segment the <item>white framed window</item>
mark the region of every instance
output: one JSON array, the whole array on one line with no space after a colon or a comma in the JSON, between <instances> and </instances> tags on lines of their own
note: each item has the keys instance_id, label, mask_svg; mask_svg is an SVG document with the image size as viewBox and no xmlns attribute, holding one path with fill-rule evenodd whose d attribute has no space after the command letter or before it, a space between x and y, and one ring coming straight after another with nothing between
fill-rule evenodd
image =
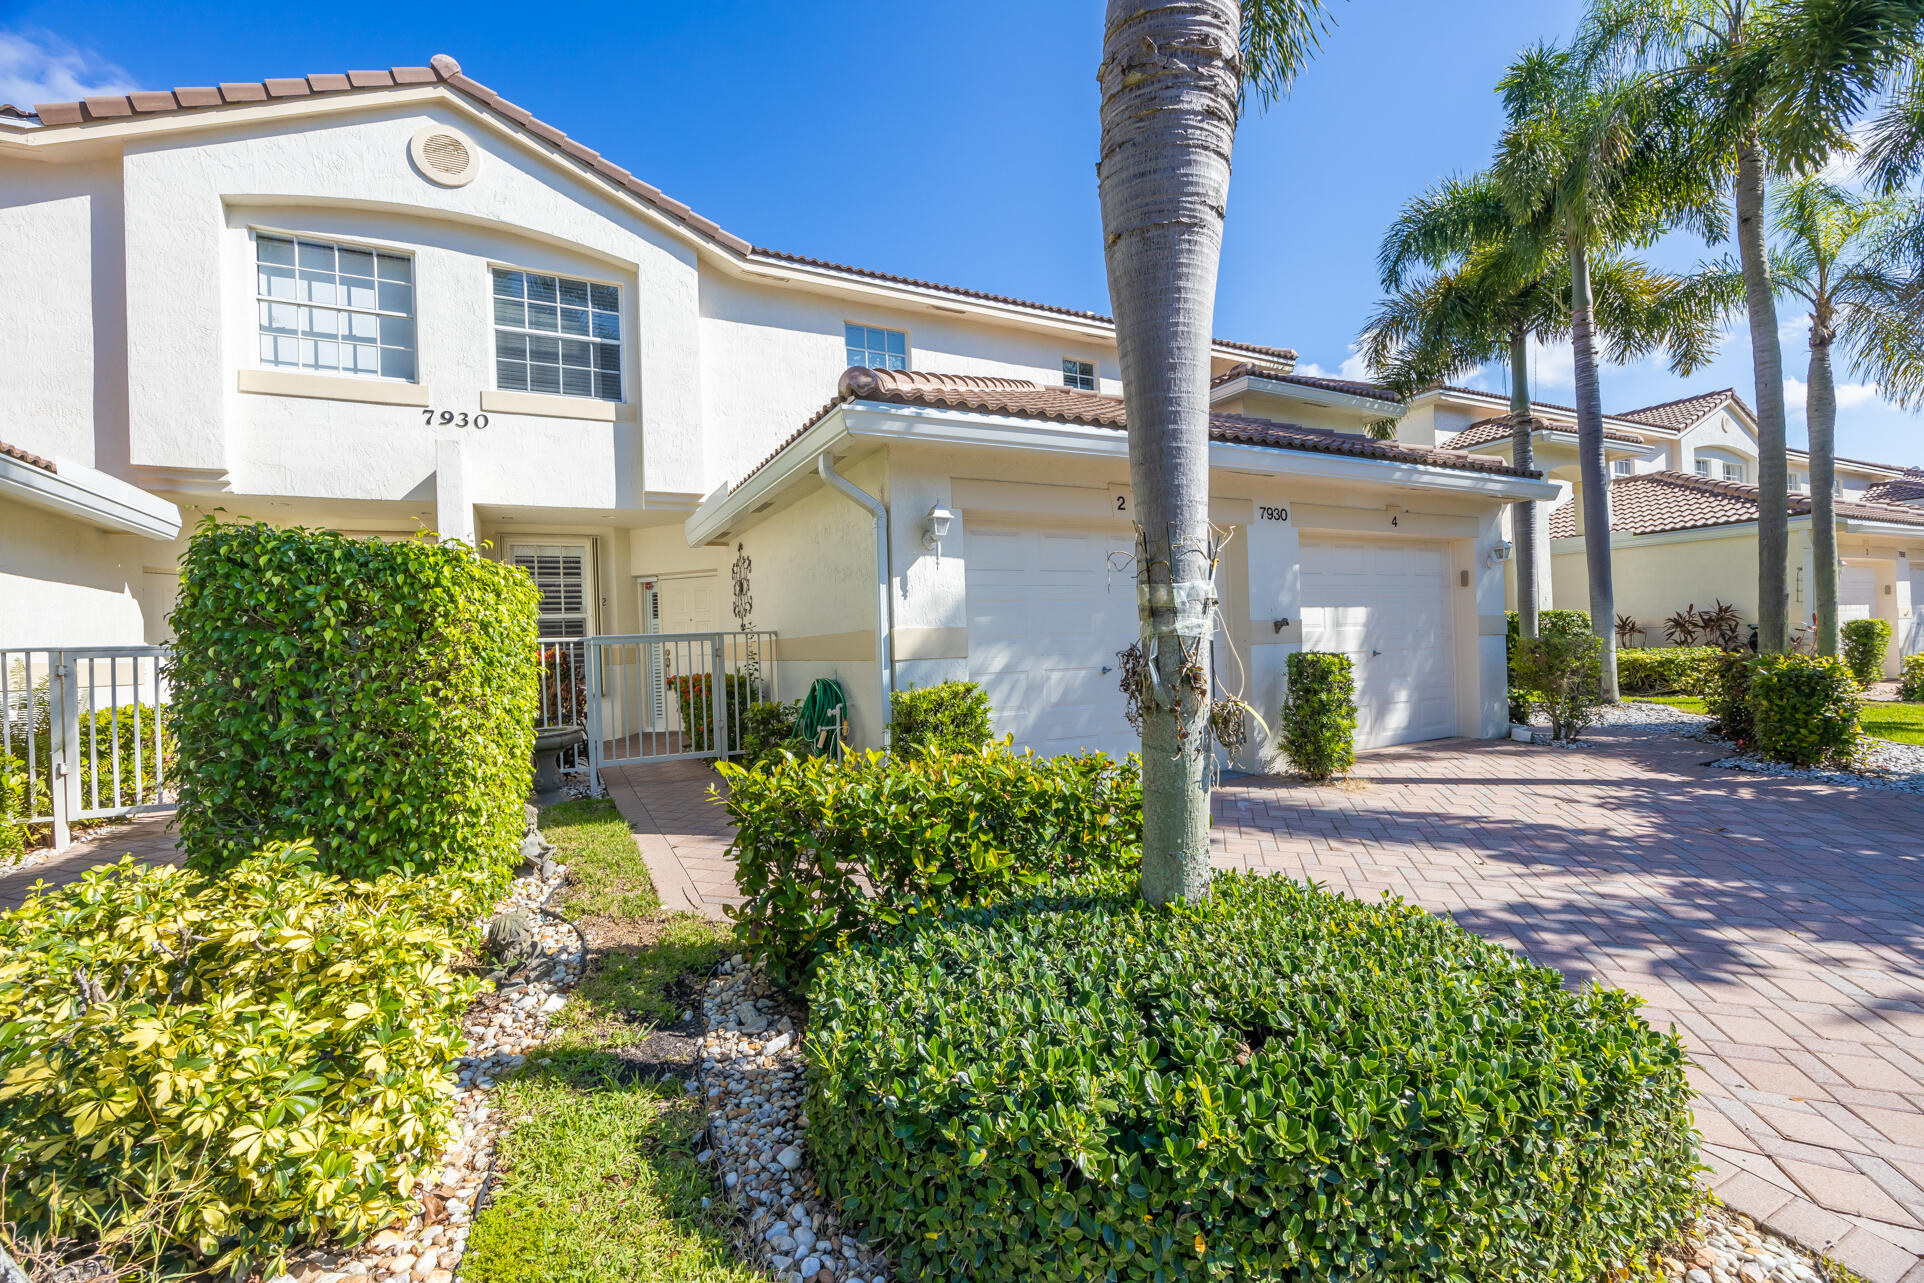
<instances>
[{"instance_id":1,"label":"white framed window","mask_svg":"<svg viewBox=\"0 0 1924 1283\"><path fill-rule=\"evenodd\" d=\"M259 351L262 366L408 381L417 379L415 297L411 258L405 254L315 239L256 232Z\"/></svg>"},{"instance_id":2,"label":"white framed window","mask_svg":"<svg viewBox=\"0 0 1924 1283\"><path fill-rule=\"evenodd\" d=\"M1722 475L1724 480L1736 482L1746 482L1748 475L1747 466L1742 462L1723 461L1722 466Z\"/></svg>"},{"instance_id":3,"label":"white framed window","mask_svg":"<svg viewBox=\"0 0 1924 1283\"><path fill-rule=\"evenodd\" d=\"M493 268L492 272L497 389L583 397L619 402L623 400L619 286L506 268Z\"/></svg>"},{"instance_id":4,"label":"white framed window","mask_svg":"<svg viewBox=\"0 0 1924 1283\"><path fill-rule=\"evenodd\" d=\"M1694 470L1697 475L1708 477L1713 476L1713 461L1707 458L1699 457L1694 460Z\"/></svg>"},{"instance_id":5,"label":"white framed window","mask_svg":"<svg viewBox=\"0 0 1924 1283\"><path fill-rule=\"evenodd\" d=\"M1792 471L1787 474L1787 484L1789 489L1800 492L1808 490L1808 481L1806 476L1798 472Z\"/></svg>"},{"instance_id":6,"label":"white framed window","mask_svg":"<svg viewBox=\"0 0 1924 1283\"><path fill-rule=\"evenodd\" d=\"M1845 493L1843 484L1840 480L1834 479L1833 488L1833 496L1836 498L1843 498Z\"/></svg>"},{"instance_id":7,"label":"white framed window","mask_svg":"<svg viewBox=\"0 0 1924 1283\"><path fill-rule=\"evenodd\" d=\"M1613 476L1626 477L1633 474L1633 461L1626 459L1620 459L1613 462L1612 467Z\"/></svg>"},{"instance_id":8,"label":"white framed window","mask_svg":"<svg viewBox=\"0 0 1924 1283\"><path fill-rule=\"evenodd\" d=\"M907 332L845 322L846 364L851 367L859 366L874 369L909 369Z\"/></svg>"},{"instance_id":9,"label":"white framed window","mask_svg":"<svg viewBox=\"0 0 1924 1283\"><path fill-rule=\"evenodd\" d=\"M1087 391L1097 391L1096 367L1094 362L1077 360L1065 357L1062 361L1063 385L1068 388Z\"/></svg>"},{"instance_id":10,"label":"white framed window","mask_svg":"<svg viewBox=\"0 0 1924 1283\"><path fill-rule=\"evenodd\" d=\"M587 544L510 544L509 561L530 575L541 595L536 635L542 638L574 638L588 636L590 599L588 579L589 550Z\"/></svg>"}]
</instances>

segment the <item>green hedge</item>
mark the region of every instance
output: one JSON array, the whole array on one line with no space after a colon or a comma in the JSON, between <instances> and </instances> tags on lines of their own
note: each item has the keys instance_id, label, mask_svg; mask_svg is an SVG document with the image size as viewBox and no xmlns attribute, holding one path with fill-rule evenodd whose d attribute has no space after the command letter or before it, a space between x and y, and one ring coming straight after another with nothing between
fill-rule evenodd
<instances>
[{"instance_id":1,"label":"green hedge","mask_svg":"<svg viewBox=\"0 0 1924 1283\"><path fill-rule=\"evenodd\" d=\"M737 828L731 851L745 903L728 911L778 980L794 984L806 978L822 954L851 938L862 938L938 905L986 902L1049 876L1135 867L1140 858L1141 790L1139 764L1133 756L1120 765L1097 753L1043 759L998 745L963 754L891 759L875 752L842 758L783 758L749 770L730 763L720 767L730 789L725 805Z\"/></svg>"},{"instance_id":2,"label":"green hedge","mask_svg":"<svg viewBox=\"0 0 1924 1283\"><path fill-rule=\"evenodd\" d=\"M1669 694L1702 695L1723 650L1714 647L1670 646L1645 648L1624 648L1617 651L1619 689L1622 694Z\"/></svg>"},{"instance_id":3,"label":"green hedge","mask_svg":"<svg viewBox=\"0 0 1924 1283\"><path fill-rule=\"evenodd\" d=\"M978 683L958 680L940 683L927 688L892 691L889 745L892 752L903 757L922 752L950 753L971 752L988 744L992 737L990 700Z\"/></svg>"},{"instance_id":4,"label":"green hedge","mask_svg":"<svg viewBox=\"0 0 1924 1283\"><path fill-rule=\"evenodd\" d=\"M747 709L742 726L741 756L744 765L751 766L777 758L783 751L798 752L801 747L794 742L801 700L789 701L763 701L752 703Z\"/></svg>"},{"instance_id":5,"label":"green hedge","mask_svg":"<svg viewBox=\"0 0 1924 1283\"><path fill-rule=\"evenodd\" d=\"M1712 730L1717 734L1742 746L1750 746L1755 740L1754 722L1750 700L1750 689L1755 657L1744 651L1721 652L1708 668L1702 692L1708 714L1713 718Z\"/></svg>"},{"instance_id":6,"label":"green hedge","mask_svg":"<svg viewBox=\"0 0 1924 1283\"><path fill-rule=\"evenodd\" d=\"M1530 705L1549 719L1553 740L1573 743L1585 728L1595 721L1601 702L1600 683L1602 640L1591 632L1556 632L1517 640L1511 667L1516 686L1528 692Z\"/></svg>"},{"instance_id":7,"label":"green hedge","mask_svg":"<svg viewBox=\"0 0 1924 1283\"><path fill-rule=\"evenodd\" d=\"M1843 659L1860 686L1867 687L1882 678L1886 653L1893 632L1891 624L1884 619L1871 618L1845 621L1840 628L1843 645Z\"/></svg>"},{"instance_id":8,"label":"green hedge","mask_svg":"<svg viewBox=\"0 0 1924 1283\"><path fill-rule=\"evenodd\" d=\"M123 1231L122 1256L166 1257L220 1274L229 1263L274 1262L292 1245L319 1238L352 1238L406 1215L406 1196L449 1134L453 1108L445 1074L464 1046L460 1017L481 985L449 970L461 942L442 919L483 911L487 878L476 872L351 884L321 872L311 846L271 847L219 876L122 860L0 916L0 1217L21 1238L101 1239Z\"/></svg>"},{"instance_id":9,"label":"green hedge","mask_svg":"<svg viewBox=\"0 0 1924 1283\"><path fill-rule=\"evenodd\" d=\"M169 673L174 688L171 710L179 745L180 832L195 865L218 872L266 843L312 837L324 869L355 876L449 866L506 868L523 830L523 804L530 785L533 726L539 711L535 629L538 595L528 576L513 567L483 559L459 543L388 542L256 523L220 525L209 519L196 532L184 557Z\"/></svg>"},{"instance_id":10,"label":"green hedge","mask_svg":"<svg viewBox=\"0 0 1924 1283\"><path fill-rule=\"evenodd\" d=\"M1802 766L1849 759L1857 749L1860 688L1846 664L1835 657L1779 654L1760 656L1751 667L1749 700L1757 749L1769 756Z\"/></svg>"},{"instance_id":11,"label":"green hedge","mask_svg":"<svg viewBox=\"0 0 1924 1283\"><path fill-rule=\"evenodd\" d=\"M1516 662L1517 643L1521 636L1520 617L1517 611L1506 611L1506 671L1509 675L1508 710L1509 720L1514 724L1526 724L1530 719L1530 705L1536 693L1518 681ZM1588 611L1551 609L1539 611L1538 636L1544 638L1583 635L1592 632Z\"/></svg>"},{"instance_id":12,"label":"green hedge","mask_svg":"<svg viewBox=\"0 0 1924 1283\"><path fill-rule=\"evenodd\" d=\"M1638 999L1618 989L1565 990L1561 976L1396 899L1356 901L1278 877L1218 874L1210 900L1169 910L1146 907L1132 885L1059 887L920 924L897 938L826 958L810 991L807 1110L813 1168L846 1212L895 1248L905 1278L1046 1283L1099 1279L1596 1280L1635 1266L1690 1220L1701 1203L1684 1047L1637 1016Z\"/></svg>"},{"instance_id":13,"label":"green hedge","mask_svg":"<svg viewBox=\"0 0 1924 1283\"><path fill-rule=\"evenodd\" d=\"M1924 653L1915 653L1905 657L1902 668L1902 674L1897 696L1900 701L1911 702L1924 702Z\"/></svg>"},{"instance_id":14,"label":"green hedge","mask_svg":"<svg viewBox=\"0 0 1924 1283\"><path fill-rule=\"evenodd\" d=\"M1319 652L1297 652L1286 657L1287 687L1280 720L1284 753L1294 769L1311 780L1325 780L1347 772L1354 765L1354 736L1356 721L1352 664L1348 655Z\"/></svg>"}]
</instances>

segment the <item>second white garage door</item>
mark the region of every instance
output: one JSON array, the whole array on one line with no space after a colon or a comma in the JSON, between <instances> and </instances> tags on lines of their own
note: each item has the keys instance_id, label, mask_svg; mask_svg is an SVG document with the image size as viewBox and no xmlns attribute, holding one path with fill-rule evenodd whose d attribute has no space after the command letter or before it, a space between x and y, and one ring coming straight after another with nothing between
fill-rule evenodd
<instances>
[{"instance_id":1,"label":"second white garage door","mask_svg":"<svg viewBox=\"0 0 1924 1283\"><path fill-rule=\"evenodd\" d=\"M1305 536L1300 543L1303 649L1349 654L1354 667L1358 721L1355 743L1361 749L1449 736L1457 732L1450 556L1445 545L1359 538Z\"/></svg>"},{"instance_id":2,"label":"second white garage door","mask_svg":"<svg viewBox=\"0 0 1924 1283\"><path fill-rule=\"evenodd\" d=\"M1016 745L1048 756L1092 748L1119 755L1139 750L1139 740L1125 720L1115 667L1116 653L1137 638L1132 538L1124 531L980 527L971 524L967 530L966 585L970 676L986 690L993 706L995 735L1014 734ZM1111 571L1111 554L1119 554Z\"/></svg>"},{"instance_id":3,"label":"second white garage door","mask_svg":"<svg viewBox=\"0 0 1924 1283\"><path fill-rule=\"evenodd\" d=\"M1876 581L1875 570L1870 567L1846 565L1839 570L1837 597L1839 622L1871 618L1875 608Z\"/></svg>"}]
</instances>

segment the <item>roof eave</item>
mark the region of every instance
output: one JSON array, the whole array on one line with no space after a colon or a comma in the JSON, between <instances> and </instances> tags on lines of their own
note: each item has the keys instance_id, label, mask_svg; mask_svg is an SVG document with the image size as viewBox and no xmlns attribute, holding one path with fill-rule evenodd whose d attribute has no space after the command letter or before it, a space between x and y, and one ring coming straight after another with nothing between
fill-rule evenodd
<instances>
[{"instance_id":1,"label":"roof eave","mask_svg":"<svg viewBox=\"0 0 1924 1283\"><path fill-rule=\"evenodd\" d=\"M1214 390L1211 398L1212 404L1251 391L1287 398L1310 404L1355 410L1399 420L1409 409L1404 402L1366 397L1302 383L1264 378L1260 376L1242 375Z\"/></svg>"},{"instance_id":2,"label":"roof eave","mask_svg":"<svg viewBox=\"0 0 1924 1283\"><path fill-rule=\"evenodd\" d=\"M57 456L53 472L6 455L0 455L0 496L105 529L160 540L177 539L181 526L181 514L175 505L119 479L74 460Z\"/></svg>"}]
</instances>

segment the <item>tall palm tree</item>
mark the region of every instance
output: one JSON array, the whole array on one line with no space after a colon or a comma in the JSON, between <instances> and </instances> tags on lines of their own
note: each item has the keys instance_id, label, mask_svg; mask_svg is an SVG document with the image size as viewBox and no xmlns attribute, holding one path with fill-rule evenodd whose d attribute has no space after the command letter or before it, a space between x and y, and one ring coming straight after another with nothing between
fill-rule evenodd
<instances>
[{"instance_id":1,"label":"tall palm tree","mask_svg":"<svg viewBox=\"0 0 1924 1283\"><path fill-rule=\"evenodd\" d=\"M1617 700L1613 583L1609 541L1610 524L1600 389L1597 372L1598 312L1593 271L1599 259L1620 248L1647 245L1665 230L1682 225L1715 240L1723 234L1722 209L1716 193L1692 164L1695 117L1638 81L1603 76L1565 50L1539 45L1514 63L1500 84L1507 118L1493 170L1513 217L1534 234L1560 241L1569 274L1570 331L1573 353L1581 499L1592 626L1602 646L1602 692L1608 702Z\"/></svg>"},{"instance_id":2,"label":"tall palm tree","mask_svg":"<svg viewBox=\"0 0 1924 1283\"><path fill-rule=\"evenodd\" d=\"M1571 322L1569 263L1560 243L1516 222L1494 176L1483 174L1450 179L1408 203L1385 237L1377 261L1387 295L1362 331L1361 350L1379 380L1404 397L1502 360L1508 368L1513 459L1520 468L1533 466L1531 400L1527 359L1529 341L1546 342L1569 333ZM1608 343L1607 360L1621 364L1659 348L1669 352L1672 371L1687 375L1715 354L1721 323L1742 283L1715 266L1686 277L1662 273L1635 259L1610 255L1597 263L1593 272L1598 328ZM1536 502L1514 505L1519 624L1522 635L1535 637L1538 623Z\"/></svg>"},{"instance_id":3,"label":"tall palm tree","mask_svg":"<svg viewBox=\"0 0 1924 1283\"><path fill-rule=\"evenodd\" d=\"M1865 199L1820 178L1805 177L1779 187L1772 222L1779 242L1772 268L1780 289L1801 299L1810 311L1807 399L1817 642L1818 654L1838 653L1838 573L1833 489L1836 403L1833 375L1833 345L1841 343L1857 372L1891 388L1893 395L1915 402L1920 397L1919 373L1924 370L1924 334L1903 306L1904 283L1884 259L1892 236L1920 218L1921 202L1901 198Z\"/></svg>"},{"instance_id":4,"label":"tall palm tree","mask_svg":"<svg viewBox=\"0 0 1924 1283\"><path fill-rule=\"evenodd\" d=\"M1759 645L1780 652L1788 643L1786 573L1788 530L1782 357L1766 245L1766 178L1814 168L1833 151L1849 146L1848 129L1882 78L1901 60L1924 18L1921 0L1595 0L1577 45L1592 66L1620 57L1646 68L1653 83L1699 113L1696 165L1716 171L1731 186L1752 348L1759 441Z\"/></svg>"},{"instance_id":5,"label":"tall palm tree","mask_svg":"<svg viewBox=\"0 0 1924 1283\"><path fill-rule=\"evenodd\" d=\"M1313 54L1327 19L1318 0L1108 0L1099 74L1101 135L1098 175L1106 264L1129 427L1130 472L1138 520L1138 601L1147 680L1141 696L1144 804L1142 895L1152 903L1204 898L1208 893L1211 649L1215 610L1213 539L1208 521L1208 415L1212 316L1234 137L1246 85L1266 99L1282 91Z\"/></svg>"}]
</instances>

